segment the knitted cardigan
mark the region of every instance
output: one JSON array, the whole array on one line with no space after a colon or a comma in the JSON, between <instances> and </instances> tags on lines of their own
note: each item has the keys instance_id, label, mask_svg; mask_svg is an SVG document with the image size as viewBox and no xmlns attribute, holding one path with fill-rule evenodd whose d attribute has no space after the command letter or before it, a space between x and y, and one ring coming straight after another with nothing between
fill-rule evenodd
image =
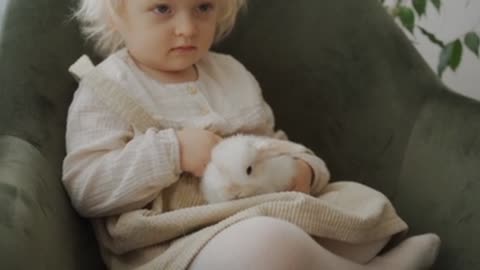
<instances>
[{"instance_id":1,"label":"knitted cardigan","mask_svg":"<svg viewBox=\"0 0 480 270\"><path fill-rule=\"evenodd\" d=\"M114 216L92 220L104 261L110 269L125 269L148 270L158 269L173 270L186 269L198 252L217 234L229 226L245 219L261 216L277 218L293 223L314 237L326 238L356 245L369 243L386 239L407 229L407 225L397 214L389 200L382 194L366 186L352 182L337 182L326 185L317 197L297 192L285 192L268 194L216 204L206 204L198 186L199 180L185 173L179 181L161 192L153 202L143 209L131 211ZM70 71L88 85L105 104L141 131L153 126L160 127L162 123L154 119L118 86L84 61L79 61Z\"/></svg>"}]
</instances>

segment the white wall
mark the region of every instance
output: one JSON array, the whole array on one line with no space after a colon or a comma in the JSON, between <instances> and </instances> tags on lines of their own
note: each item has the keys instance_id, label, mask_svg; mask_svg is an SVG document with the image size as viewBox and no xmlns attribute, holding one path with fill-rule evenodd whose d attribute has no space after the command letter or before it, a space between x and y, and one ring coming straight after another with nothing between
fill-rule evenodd
<instances>
[{"instance_id":1,"label":"white wall","mask_svg":"<svg viewBox=\"0 0 480 270\"><path fill-rule=\"evenodd\" d=\"M449 42L470 31L475 30L480 36L480 0L442 0L443 5L439 13L429 1L426 16L422 17L419 22L420 25L436 35L440 40ZM455 73L448 68L443 75L443 81L452 89L470 97L480 100L480 59L475 56L469 49L464 50L461 64ZM414 41L414 44L431 67L436 71L437 67L440 48L432 43L423 35L417 30L414 37L410 36Z\"/></svg>"},{"instance_id":2,"label":"white wall","mask_svg":"<svg viewBox=\"0 0 480 270\"><path fill-rule=\"evenodd\" d=\"M0 0L0 26L3 26L5 18L5 14L7 7L9 3L9 1L4 0ZM2 36L4 31L1 28L0 30L0 41L2 40Z\"/></svg>"},{"instance_id":3,"label":"white wall","mask_svg":"<svg viewBox=\"0 0 480 270\"><path fill-rule=\"evenodd\" d=\"M4 15L4 14L6 10L7 5L7 1L3 0L0 0L0 23L1 23L5 16Z\"/></svg>"}]
</instances>

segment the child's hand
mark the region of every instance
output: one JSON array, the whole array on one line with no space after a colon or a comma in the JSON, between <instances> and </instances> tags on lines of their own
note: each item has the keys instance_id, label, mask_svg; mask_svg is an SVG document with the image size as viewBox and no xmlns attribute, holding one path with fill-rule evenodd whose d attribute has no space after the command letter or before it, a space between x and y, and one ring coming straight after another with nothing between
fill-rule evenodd
<instances>
[{"instance_id":1,"label":"child's hand","mask_svg":"<svg viewBox=\"0 0 480 270\"><path fill-rule=\"evenodd\" d=\"M198 177L202 176L206 167L210 160L211 156L211 150L222 138L214 133L206 130L193 128L188 128L177 131L176 133L180 146L180 160L181 170L191 173Z\"/></svg>"},{"instance_id":2,"label":"child's hand","mask_svg":"<svg viewBox=\"0 0 480 270\"><path fill-rule=\"evenodd\" d=\"M294 191L302 192L308 194L310 193L312 177L313 173L312 169L309 164L304 161L301 159L297 159L297 175L294 177L293 182L293 186L291 190Z\"/></svg>"}]
</instances>

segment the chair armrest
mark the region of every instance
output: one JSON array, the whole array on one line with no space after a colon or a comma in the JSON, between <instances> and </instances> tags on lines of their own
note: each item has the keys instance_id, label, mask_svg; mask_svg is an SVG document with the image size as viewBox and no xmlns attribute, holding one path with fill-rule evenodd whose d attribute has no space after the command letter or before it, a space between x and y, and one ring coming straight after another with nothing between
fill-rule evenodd
<instances>
[{"instance_id":1,"label":"chair armrest","mask_svg":"<svg viewBox=\"0 0 480 270\"><path fill-rule=\"evenodd\" d=\"M480 262L478 258L480 227L480 147L480 102L472 100L448 91L443 91L429 98L418 115L405 152L401 174L397 183L396 190L393 200L394 204L401 215L411 227L412 234L430 231L438 233L442 239L442 249L437 265L443 269L477 269Z\"/></svg>"},{"instance_id":2,"label":"chair armrest","mask_svg":"<svg viewBox=\"0 0 480 270\"><path fill-rule=\"evenodd\" d=\"M10 136L0 136L0 259L3 269L102 269L97 250L87 223L78 217L71 207L61 184L59 176L52 173L47 161L36 148L24 140Z\"/></svg>"}]
</instances>

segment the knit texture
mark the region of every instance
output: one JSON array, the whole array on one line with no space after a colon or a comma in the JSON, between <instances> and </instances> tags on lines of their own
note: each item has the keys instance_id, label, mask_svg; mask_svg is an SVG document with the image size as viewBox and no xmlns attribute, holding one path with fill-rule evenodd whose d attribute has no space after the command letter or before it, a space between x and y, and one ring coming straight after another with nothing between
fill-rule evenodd
<instances>
[{"instance_id":1,"label":"knit texture","mask_svg":"<svg viewBox=\"0 0 480 270\"><path fill-rule=\"evenodd\" d=\"M407 225L399 218L389 201L381 194L365 186L352 182L339 182L328 185L317 198L300 193L289 192L270 194L217 204L205 205L198 189L198 180L185 178L180 181L173 187L165 191L153 204L151 209L133 211L117 216L100 220L94 222L98 238L103 248L103 254L106 262L111 269L167 269L172 270L185 269L206 243L222 230L235 223L248 218L266 216L283 219L298 226L311 235L358 245L384 239L407 229Z\"/></svg>"},{"instance_id":2,"label":"knit texture","mask_svg":"<svg viewBox=\"0 0 480 270\"><path fill-rule=\"evenodd\" d=\"M174 270L185 269L206 243L225 228L242 220L259 216L267 216L282 219L297 225L312 236L332 239L356 245L386 239L407 229L407 225L397 214L389 200L382 194L366 186L352 182L339 182L328 184L329 174L322 160L313 155L305 153L303 157L313 168L316 176L311 195L294 192L287 192L268 194L216 204L206 204L199 188L199 179L184 173L179 173L177 178L157 191L149 203L139 207L140 201L134 203L130 201L113 212L110 216L93 219L94 228L101 247L103 258L110 269L170 269ZM104 106L133 126L134 131L131 139L149 132L153 128L157 133L171 127L171 123L153 114L134 97L128 94L128 89L105 77L100 69L95 69L91 72L87 72L82 82ZM268 131L268 135L273 136L273 118L265 122L270 126L263 129ZM76 182L78 187L81 182L81 176ZM70 179L68 173L64 180Z\"/></svg>"}]
</instances>

